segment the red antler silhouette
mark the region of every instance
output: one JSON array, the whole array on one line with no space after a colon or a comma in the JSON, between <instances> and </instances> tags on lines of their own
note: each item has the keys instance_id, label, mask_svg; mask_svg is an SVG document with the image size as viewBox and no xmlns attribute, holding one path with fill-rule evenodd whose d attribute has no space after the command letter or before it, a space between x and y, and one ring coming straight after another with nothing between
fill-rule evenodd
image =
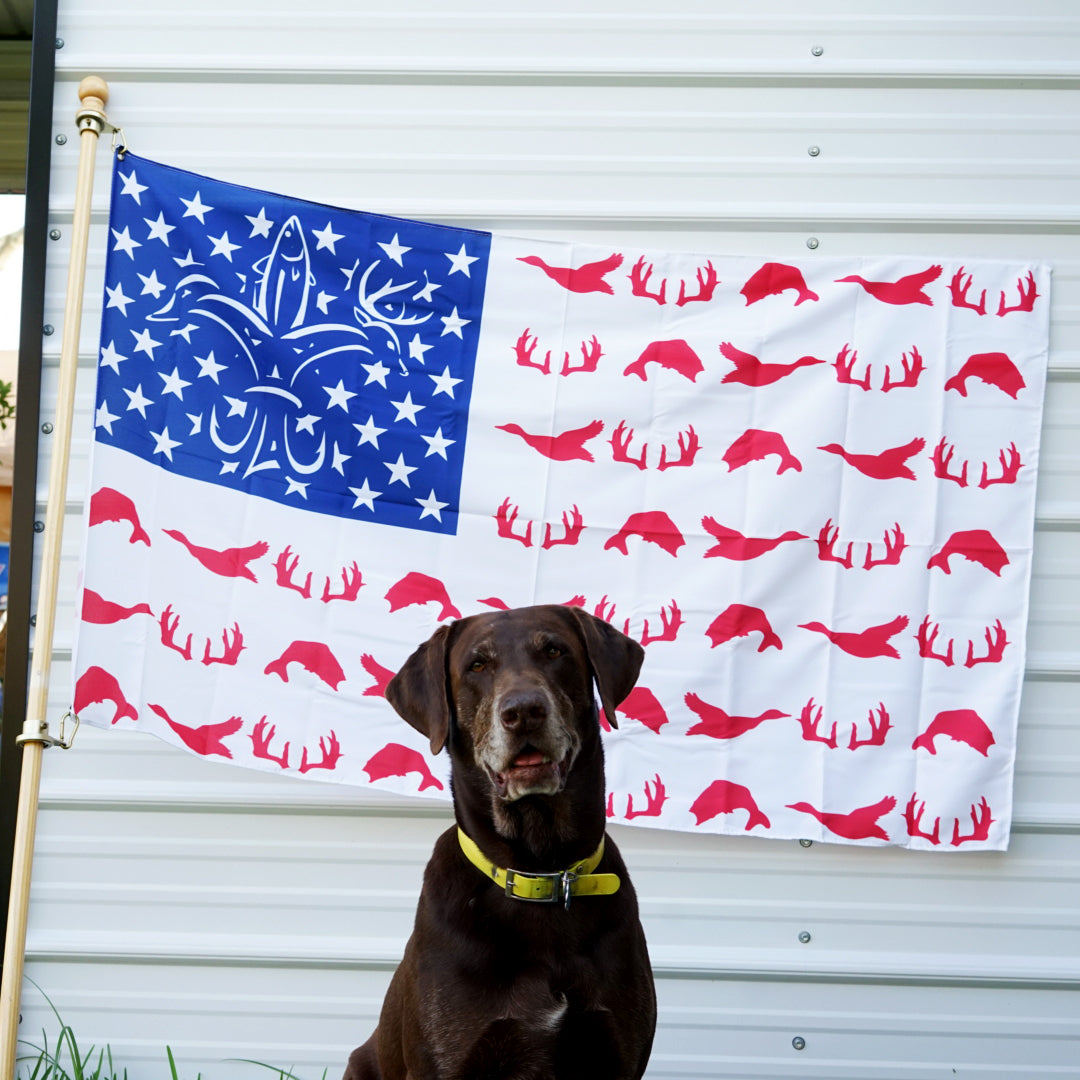
<instances>
[{"instance_id":1,"label":"red antler silhouette","mask_svg":"<svg viewBox=\"0 0 1080 1080\"><path fill-rule=\"evenodd\" d=\"M677 306L683 306L687 303L701 301L710 301L719 282L713 265L710 259L704 268L700 268L695 272L698 284L698 293L694 295L687 295L685 281L680 282L679 296L676 302Z\"/></svg>"},{"instance_id":2,"label":"red antler silhouette","mask_svg":"<svg viewBox=\"0 0 1080 1080\"><path fill-rule=\"evenodd\" d=\"M935 845L940 844L940 817L936 818L934 824L932 832L928 833L922 830L921 825L922 818L926 805L924 800L918 807L916 811L917 793L913 793L904 811L905 819L909 836L925 838Z\"/></svg>"},{"instance_id":3,"label":"red antler silhouette","mask_svg":"<svg viewBox=\"0 0 1080 1080\"><path fill-rule=\"evenodd\" d=\"M625 420L621 420L619 424L613 432L610 441L613 454L613 461L631 463L644 472L646 468L646 460L647 444L642 446L640 457L636 458L630 455L629 446L634 434L634 429L628 428Z\"/></svg>"},{"instance_id":4,"label":"red antler silhouette","mask_svg":"<svg viewBox=\"0 0 1080 1080\"><path fill-rule=\"evenodd\" d=\"M1019 470L1022 466L1020 455L1014 443L1011 443L1008 449L999 451L999 461L1002 469L1001 476L992 478L988 476L988 462L983 462L982 473L978 487L983 489L996 484L1011 484L1016 482Z\"/></svg>"},{"instance_id":5,"label":"red antler silhouette","mask_svg":"<svg viewBox=\"0 0 1080 1080\"><path fill-rule=\"evenodd\" d=\"M331 593L330 579L326 578L321 599L324 604L336 600L352 601L356 600L360 589L363 585L362 575L355 560L350 567L343 567L341 571L342 585L342 591L338 593Z\"/></svg>"},{"instance_id":6,"label":"red antler silhouette","mask_svg":"<svg viewBox=\"0 0 1080 1080\"><path fill-rule=\"evenodd\" d=\"M1006 306L1006 299L1003 291L1001 294L997 316L1003 316L1012 312L1031 312L1034 308L1034 302L1039 295L1036 290L1036 285L1033 274L1029 271L1026 278L1019 278L1017 285L1019 296L1019 303L1013 306Z\"/></svg>"},{"instance_id":7,"label":"red antler silhouette","mask_svg":"<svg viewBox=\"0 0 1080 1080\"><path fill-rule=\"evenodd\" d=\"M582 362L576 366L571 365L569 352L564 353L564 360L560 374L565 377L572 373L585 372L592 372L596 370L598 363L603 354L597 338L594 334L590 342L582 341L580 348L582 356Z\"/></svg>"},{"instance_id":8,"label":"red antler silhouette","mask_svg":"<svg viewBox=\"0 0 1080 1080\"><path fill-rule=\"evenodd\" d=\"M301 763L298 770L303 773L317 769L324 769L331 770L335 768L342 755L335 732L331 730L328 736L320 736L319 743L319 750L322 756L321 760L309 762L307 747L303 747Z\"/></svg>"},{"instance_id":9,"label":"red antler silhouette","mask_svg":"<svg viewBox=\"0 0 1080 1080\"><path fill-rule=\"evenodd\" d=\"M645 256L641 256L633 268L629 277L632 287L632 295L651 298L661 305L665 304L666 288L667 280L663 279L658 290L654 292L648 291L648 283L653 271L653 266L650 262L646 268Z\"/></svg>"},{"instance_id":10,"label":"red antler silhouette","mask_svg":"<svg viewBox=\"0 0 1080 1080\"><path fill-rule=\"evenodd\" d=\"M983 796L979 805L972 804L970 814L973 826L973 832L967 835L960 835L960 819L954 819L954 828L951 842L953 846L959 846L963 843L971 841L983 841L988 839L990 827L994 820L991 816L991 809L988 804L985 796Z\"/></svg>"},{"instance_id":11,"label":"red antler silhouette","mask_svg":"<svg viewBox=\"0 0 1080 1080\"><path fill-rule=\"evenodd\" d=\"M596 617L608 622L611 622L615 615L616 605L612 602L609 606L607 594L605 594L594 608L593 613Z\"/></svg>"},{"instance_id":12,"label":"red antler silhouette","mask_svg":"<svg viewBox=\"0 0 1080 1080\"><path fill-rule=\"evenodd\" d=\"M879 701L878 713L876 717L874 709L870 709L868 715L871 731L869 738L860 740L857 736L857 725L853 723L848 749L853 750L863 746L883 746L888 732L891 728L890 718L883 703Z\"/></svg>"},{"instance_id":13,"label":"red antler silhouette","mask_svg":"<svg viewBox=\"0 0 1080 1080\"><path fill-rule=\"evenodd\" d=\"M530 331L527 327L520 336L514 347L515 351L516 361L519 366L531 367L541 371L545 375L551 372L551 353L548 351L543 362L534 361L532 357L538 343L538 338L534 336L530 344L529 339Z\"/></svg>"},{"instance_id":14,"label":"red antler silhouette","mask_svg":"<svg viewBox=\"0 0 1080 1080\"><path fill-rule=\"evenodd\" d=\"M646 646L652 643L662 641L675 641L679 630L683 622L681 612L674 598L670 606L670 616L667 608L661 607L660 611L661 625L661 633L650 636L648 619L644 620L640 645ZM628 619L624 631L628 636L629 621Z\"/></svg>"},{"instance_id":15,"label":"red antler silhouette","mask_svg":"<svg viewBox=\"0 0 1080 1080\"><path fill-rule=\"evenodd\" d=\"M520 508L515 505L512 509L508 496L499 507L495 515L497 526L498 536L515 540L521 543L527 548L532 546L531 536L532 522L530 521L526 527L524 534L518 535L512 530Z\"/></svg>"},{"instance_id":16,"label":"red antler silhouette","mask_svg":"<svg viewBox=\"0 0 1080 1080\"><path fill-rule=\"evenodd\" d=\"M963 488L968 486L967 475L967 460L963 465L959 474L953 474L949 472L949 467L956 448L951 444L947 443L946 437L943 436L935 448L931 459L934 465L934 475L939 478L951 480Z\"/></svg>"},{"instance_id":17,"label":"red antler silhouette","mask_svg":"<svg viewBox=\"0 0 1080 1080\"><path fill-rule=\"evenodd\" d=\"M953 307L970 309L981 315L986 315L986 289L982 290L979 304L974 304L967 299L967 293L973 281L973 275L969 275L964 280L964 272L965 268L961 266L952 279L949 285Z\"/></svg>"},{"instance_id":18,"label":"red antler silhouette","mask_svg":"<svg viewBox=\"0 0 1080 1080\"><path fill-rule=\"evenodd\" d=\"M870 391L870 382L871 374L868 365L862 380L855 379L852 374L854 365L857 359L857 351L851 351L849 357L849 345L845 344L834 361L834 366L838 383L857 386L866 391Z\"/></svg>"},{"instance_id":19,"label":"red antler silhouette","mask_svg":"<svg viewBox=\"0 0 1080 1080\"><path fill-rule=\"evenodd\" d=\"M945 653L935 653L932 646L940 628L938 623L934 623L931 631L931 620L928 614L920 626L916 636L919 648L919 655L924 658L937 659L947 666L953 666L954 662L953 655L953 647L954 643L951 638Z\"/></svg>"},{"instance_id":20,"label":"red antler silhouette","mask_svg":"<svg viewBox=\"0 0 1080 1080\"><path fill-rule=\"evenodd\" d=\"M668 461L666 445L662 445L658 470L663 471L672 467L688 467L693 465L697 454L700 449L700 442L691 424L685 433L680 431L678 437L679 457Z\"/></svg>"},{"instance_id":21,"label":"red antler silhouette","mask_svg":"<svg viewBox=\"0 0 1080 1080\"><path fill-rule=\"evenodd\" d=\"M899 523L895 523L893 531L886 530L884 534L885 554L881 559L873 559L872 554L872 546L868 544L863 568L868 570L881 565L898 565L902 554L906 547L905 538Z\"/></svg>"},{"instance_id":22,"label":"red antler silhouette","mask_svg":"<svg viewBox=\"0 0 1080 1080\"><path fill-rule=\"evenodd\" d=\"M243 648L243 636L237 623L234 623L231 633L228 629L222 630L223 652L221 656L211 656L211 641L207 639L202 660L203 665L220 664L232 666L238 662L239 656Z\"/></svg>"},{"instance_id":23,"label":"red antler silhouette","mask_svg":"<svg viewBox=\"0 0 1080 1080\"><path fill-rule=\"evenodd\" d=\"M633 810L633 794L627 794L627 809L625 817L628 821L639 816L660 816L663 804L668 798L665 788L658 773L652 785L646 780L644 787L647 803L646 808L641 810Z\"/></svg>"},{"instance_id":24,"label":"red antler silhouette","mask_svg":"<svg viewBox=\"0 0 1080 1080\"><path fill-rule=\"evenodd\" d=\"M818 554L819 560L836 562L848 569L853 567L852 554L853 542L848 543L846 555L842 557L835 554L834 547L839 534L839 528L832 529L832 522L830 517L819 532L817 539Z\"/></svg>"},{"instance_id":25,"label":"red antler silhouette","mask_svg":"<svg viewBox=\"0 0 1080 1080\"><path fill-rule=\"evenodd\" d=\"M1002 660L1005 647L1009 644L1006 636L1006 632L999 618L992 627L987 627L985 631L985 638L987 646L987 655L978 658L974 654L975 643L969 640L967 655L964 667L970 668L982 663L996 663Z\"/></svg>"},{"instance_id":26,"label":"red antler silhouette","mask_svg":"<svg viewBox=\"0 0 1080 1080\"><path fill-rule=\"evenodd\" d=\"M311 587L312 574L308 572L304 586L293 583L292 576L299 563L299 556L292 556L291 547L287 545L279 554L274 564L277 585L297 592L306 599L311 597Z\"/></svg>"},{"instance_id":27,"label":"red antler silhouette","mask_svg":"<svg viewBox=\"0 0 1080 1080\"><path fill-rule=\"evenodd\" d=\"M276 725L267 725L267 717L263 716L249 734L253 744L253 756L259 758L275 762L283 769L288 768L288 759L290 744L286 742L283 750L279 756L273 755L270 751L269 746L275 735Z\"/></svg>"},{"instance_id":28,"label":"red antler silhouette","mask_svg":"<svg viewBox=\"0 0 1080 1080\"><path fill-rule=\"evenodd\" d=\"M916 346L912 346L910 361L907 352L902 354L901 362L904 373L903 379L891 382L889 365L886 365L882 391L887 392L896 388L916 387L924 369L923 359Z\"/></svg>"},{"instance_id":29,"label":"red antler silhouette","mask_svg":"<svg viewBox=\"0 0 1080 1080\"><path fill-rule=\"evenodd\" d=\"M564 534L562 538L555 538L552 533L552 527L550 523L545 524L544 540L540 546L546 550L552 547L562 545L571 546L577 544L584 528L582 516L576 504L570 510L562 512L562 521L564 529Z\"/></svg>"},{"instance_id":30,"label":"red antler silhouette","mask_svg":"<svg viewBox=\"0 0 1080 1080\"><path fill-rule=\"evenodd\" d=\"M803 708L799 717L799 721L802 728L802 738L806 741L821 742L833 749L837 749L837 723L833 723L830 735L826 737L821 735L817 729L823 717L823 707L818 707L814 716L814 701L812 697Z\"/></svg>"},{"instance_id":31,"label":"red antler silhouette","mask_svg":"<svg viewBox=\"0 0 1080 1080\"><path fill-rule=\"evenodd\" d=\"M181 647L175 643L175 633L179 624L179 615L173 617L171 605L167 605L160 615L159 622L161 635L160 639L162 644L178 653L186 660L192 660L191 644L193 635L188 634L185 646Z\"/></svg>"}]
</instances>

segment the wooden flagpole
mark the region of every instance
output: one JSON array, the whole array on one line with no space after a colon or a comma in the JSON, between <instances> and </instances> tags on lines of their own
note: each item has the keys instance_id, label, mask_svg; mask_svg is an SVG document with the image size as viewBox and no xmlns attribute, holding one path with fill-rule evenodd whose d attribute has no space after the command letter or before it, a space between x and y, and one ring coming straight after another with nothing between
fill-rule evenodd
<instances>
[{"instance_id":1,"label":"wooden flagpole","mask_svg":"<svg viewBox=\"0 0 1080 1080\"><path fill-rule=\"evenodd\" d=\"M107 83L97 76L84 78L78 88L81 106L76 115L80 145L60 361L58 393L53 431L56 437L50 468L42 561L37 604L37 623L32 659L27 712L22 735L17 739L23 750L2 983L0 987L0 1080L12 1080L14 1074L31 876L43 748L64 743L48 734L47 705L66 493L93 182L98 137L106 125Z\"/></svg>"}]
</instances>

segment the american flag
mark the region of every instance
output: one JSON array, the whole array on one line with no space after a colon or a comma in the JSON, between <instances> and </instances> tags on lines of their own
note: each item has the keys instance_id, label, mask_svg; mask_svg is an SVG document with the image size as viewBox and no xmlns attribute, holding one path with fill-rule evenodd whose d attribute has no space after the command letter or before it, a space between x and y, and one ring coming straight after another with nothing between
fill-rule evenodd
<instances>
[{"instance_id":1,"label":"american flag","mask_svg":"<svg viewBox=\"0 0 1080 1080\"><path fill-rule=\"evenodd\" d=\"M439 623L476 612L535 603L574 603L604 618L646 645L642 676L605 737L610 821L663 828L944 850L1003 849L1008 843L1048 335L1049 269L1034 263L896 258L788 260L639 250L513 238L330 207L225 183L124 153L114 165L74 699L80 717L101 726L144 730L215 761L401 793L448 798L447 767L381 697L389 677Z\"/></svg>"}]
</instances>

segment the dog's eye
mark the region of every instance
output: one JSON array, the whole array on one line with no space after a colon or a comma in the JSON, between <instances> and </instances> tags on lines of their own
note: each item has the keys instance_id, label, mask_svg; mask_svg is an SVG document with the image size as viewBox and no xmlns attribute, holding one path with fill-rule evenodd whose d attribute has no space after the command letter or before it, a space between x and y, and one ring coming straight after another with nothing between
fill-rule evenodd
<instances>
[{"instance_id":1,"label":"dog's eye","mask_svg":"<svg viewBox=\"0 0 1080 1080\"><path fill-rule=\"evenodd\" d=\"M468 671L477 672L483 671L486 665L484 660L479 658L474 660L470 663Z\"/></svg>"},{"instance_id":2,"label":"dog's eye","mask_svg":"<svg viewBox=\"0 0 1080 1080\"><path fill-rule=\"evenodd\" d=\"M550 643L544 650L546 656L553 659L563 655L563 650L558 646Z\"/></svg>"}]
</instances>

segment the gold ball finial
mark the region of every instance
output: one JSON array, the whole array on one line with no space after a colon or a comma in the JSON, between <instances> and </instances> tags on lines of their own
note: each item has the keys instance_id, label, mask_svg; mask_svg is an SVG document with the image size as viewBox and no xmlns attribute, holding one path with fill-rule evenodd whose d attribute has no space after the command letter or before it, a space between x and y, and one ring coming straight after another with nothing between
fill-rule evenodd
<instances>
[{"instance_id":1,"label":"gold ball finial","mask_svg":"<svg viewBox=\"0 0 1080 1080\"><path fill-rule=\"evenodd\" d=\"M100 76L87 76L79 83L78 92L79 97L85 106L103 108L108 101L109 93L108 84ZM96 98L100 104L95 105L89 98Z\"/></svg>"}]
</instances>

